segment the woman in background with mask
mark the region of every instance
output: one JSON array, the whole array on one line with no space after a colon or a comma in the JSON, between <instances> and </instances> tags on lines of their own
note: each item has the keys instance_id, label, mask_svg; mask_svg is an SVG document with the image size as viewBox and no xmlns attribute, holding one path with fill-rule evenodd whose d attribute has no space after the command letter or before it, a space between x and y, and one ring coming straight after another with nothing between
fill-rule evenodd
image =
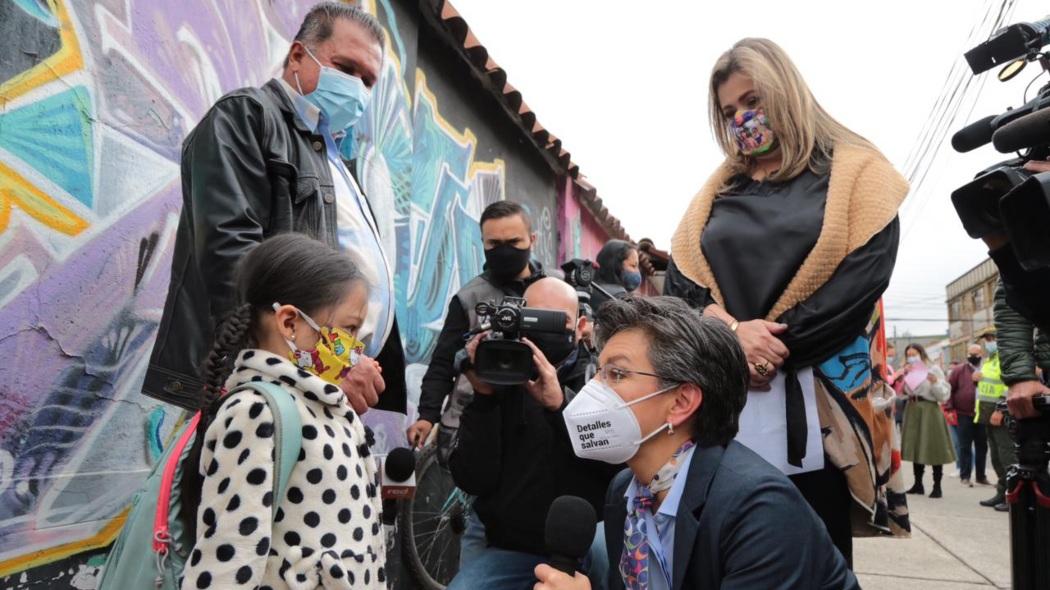
<instances>
[{"instance_id":1,"label":"woman in background with mask","mask_svg":"<svg viewBox=\"0 0 1050 590\"><path fill-rule=\"evenodd\" d=\"M908 494L924 494L923 476L926 465L933 465L933 487L930 494L930 498L942 498L942 487L943 465L955 462L956 458L945 417L939 406L950 397L950 388L940 367L932 363L921 345L911 344L905 348L906 360L903 381L903 393L908 399L903 420L901 452L903 460L913 462L915 481Z\"/></svg>"},{"instance_id":2,"label":"woman in background with mask","mask_svg":"<svg viewBox=\"0 0 1050 590\"><path fill-rule=\"evenodd\" d=\"M591 302L592 308L596 313L600 306L611 298L621 298L641 287L642 277L639 266L639 253L636 246L623 240L614 239L606 242L596 257L598 268L593 284L600 288L592 289Z\"/></svg>"},{"instance_id":3,"label":"woman in background with mask","mask_svg":"<svg viewBox=\"0 0 1050 590\"><path fill-rule=\"evenodd\" d=\"M364 426L338 385L355 362L376 362L358 355L364 346L355 339L367 311L368 287L350 257L302 234L286 233L261 242L239 263L237 278L237 305L218 329L205 371L206 393L200 404L202 415L187 465L200 464L199 472L189 469L183 476L183 509L187 521L195 523L195 542L184 572L183 588L386 588L385 541L381 531L377 471L367 445ZM275 417L261 395L252 389L225 395L248 381L267 381L283 387L294 398L302 424L302 451L288 478L283 497L274 497Z\"/></svg>"},{"instance_id":4,"label":"woman in background with mask","mask_svg":"<svg viewBox=\"0 0 1050 590\"><path fill-rule=\"evenodd\" d=\"M689 205L672 240L672 260L667 272L665 294L680 296L732 328L745 352L750 372L750 395L741 419L739 440L788 475L824 522L840 551L851 561L853 535L906 534L909 529L904 489L888 490L884 482L893 482L892 425L884 412L877 412L867 394L871 386L870 337L874 330L872 313L892 274L899 237L897 210L908 190L907 182L869 142L834 119L822 108L785 52L769 39L743 39L717 60L710 78L709 117L726 158Z\"/></svg>"}]
</instances>

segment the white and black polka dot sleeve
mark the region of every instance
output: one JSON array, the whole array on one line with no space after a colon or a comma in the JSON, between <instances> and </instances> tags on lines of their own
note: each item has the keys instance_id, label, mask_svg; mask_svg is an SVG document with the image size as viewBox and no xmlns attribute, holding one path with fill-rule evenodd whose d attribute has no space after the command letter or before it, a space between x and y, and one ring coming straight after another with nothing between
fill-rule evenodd
<instances>
[{"instance_id":1,"label":"white and black polka dot sleeve","mask_svg":"<svg viewBox=\"0 0 1050 590\"><path fill-rule=\"evenodd\" d=\"M221 407L207 430L200 464L204 478L198 515L196 544L186 565L182 586L183 590L212 588L257 587L263 578L270 549L272 528L274 428L273 415L264 398L252 390L234 393Z\"/></svg>"}]
</instances>

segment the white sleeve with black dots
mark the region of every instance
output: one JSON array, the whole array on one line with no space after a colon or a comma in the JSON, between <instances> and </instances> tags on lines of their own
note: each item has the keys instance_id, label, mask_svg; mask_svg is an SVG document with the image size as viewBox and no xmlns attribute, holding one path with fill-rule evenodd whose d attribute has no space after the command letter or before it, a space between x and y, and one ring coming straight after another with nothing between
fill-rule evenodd
<instances>
[{"instance_id":1,"label":"white sleeve with black dots","mask_svg":"<svg viewBox=\"0 0 1050 590\"><path fill-rule=\"evenodd\" d=\"M256 587L263 578L270 547L272 524L272 481L274 442L272 412L262 396L253 391L243 391L231 395L218 411L205 436L205 446L201 454L201 472L204 477L197 526L197 538L184 572L182 590L213 588Z\"/></svg>"}]
</instances>

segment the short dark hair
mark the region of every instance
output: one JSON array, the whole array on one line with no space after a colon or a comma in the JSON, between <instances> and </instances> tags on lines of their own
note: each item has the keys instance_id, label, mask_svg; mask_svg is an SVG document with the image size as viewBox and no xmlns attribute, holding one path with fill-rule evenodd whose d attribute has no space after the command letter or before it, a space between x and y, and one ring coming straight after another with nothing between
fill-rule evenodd
<instances>
[{"instance_id":1,"label":"short dark hair","mask_svg":"<svg viewBox=\"0 0 1050 590\"><path fill-rule=\"evenodd\" d=\"M334 24L337 19L345 19L358 24L362 26L381 47L384 43L384 30L376 18L357 5L330 1L325 1L314 5L307 13L294 39L306 46L312 47L329 39L333 33ZM284 65L288 66L288 60L286 56Z\"/></svg>"},{"instance_id":2,"label":"short dark hair","mask_svg":"<svg viewBox=\"0 0 1050 590\"><path fill-rule=\"evenodd\" d=\"M525 223L527 229L530 233L532 229L530 217L522 205L516 202L507 200L500 200L492 203L485 208L479 220L479 225L483 226L486 221L505 218L516 215L520 215Z\"/></svg>"},{"instance_id":3,"label":"short dark hair","mask_svg":"<svg viewBox=\"0 0 1050 590\"><path fill-rule=\"evenodd\" d=\"M736 436L739 426L739 416L747 401L749 373L744 353L732 331L720 320L704 317L678 297L657 297L613 299L602 306L596 318L596 340L601 347L617 333L631 329L641 330L649 339L648 357L656 374L660 375L664 387L686 383L696 384L703 392L703 401L694 423L696 442L702 447L718 445L725 446Z\"/></svg>"}]
</instances>

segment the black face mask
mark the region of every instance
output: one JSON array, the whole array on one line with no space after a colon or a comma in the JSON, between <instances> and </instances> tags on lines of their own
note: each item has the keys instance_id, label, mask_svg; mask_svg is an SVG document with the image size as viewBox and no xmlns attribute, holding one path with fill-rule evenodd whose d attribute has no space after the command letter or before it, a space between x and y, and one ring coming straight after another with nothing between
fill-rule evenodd
<instances>
[{"instance_id":1,"label":"black face mask","mask_svg":"<svg viewBox=\"0 0 1050 590\"><path fill-rule=\"evenodd\" d=\"M531 248L521 249L505 244L485 250L486 269L495 279L502 281L510 281L517 277L528 265L531 253Z\"/></svg>"},{"instance_id":2,"label":"black face mask","mask_svg":"<svg viewBox=\"0 0 1050 590\"><path fill-rule=\"evenodd\" d=\"M978 355L968 355L968 361L972 366L977 367L981 363L982 357Z\"/></svg>"},{"instance_id":3,"label":"black face mask","mask_svg":"<svg viewBox=\"0 0 1050 590\"><path fill-rule=\"evenodd\" d=\"M576 347L575 335L573 332L553 333L546 333L538 332L525 335L531 341L539 348L549 362L556 367L567 359Z\"/></svg>"}]
</instances>

